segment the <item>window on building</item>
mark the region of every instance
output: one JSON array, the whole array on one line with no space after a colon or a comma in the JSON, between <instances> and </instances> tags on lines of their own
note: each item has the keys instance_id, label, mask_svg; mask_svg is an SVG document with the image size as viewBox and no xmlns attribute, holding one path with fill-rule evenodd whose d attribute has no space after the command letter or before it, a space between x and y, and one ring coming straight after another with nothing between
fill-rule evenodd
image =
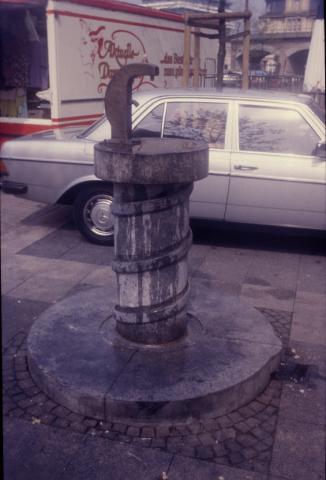
<instances>
[{"instance_id":1,"label":"window on building","mask_svg":"<svg viewBox=\"0 0 326 480\"><path fill-rule=\"evenodd\" d=\"M317 14L318 8L319 8L320 0L310 0L310 12L313 14Z\"/></svg>"},{"instance_id":2,"label":"window on building","mask_svg":"<svg viewBox=\"0 0 326 480\"><path fill-rule=\"evenodd\" d=\"M267 12L270 13L276 14L280 14L284 13L285 9L285 0L267 0Z\"/></svg>"}]
</instances>

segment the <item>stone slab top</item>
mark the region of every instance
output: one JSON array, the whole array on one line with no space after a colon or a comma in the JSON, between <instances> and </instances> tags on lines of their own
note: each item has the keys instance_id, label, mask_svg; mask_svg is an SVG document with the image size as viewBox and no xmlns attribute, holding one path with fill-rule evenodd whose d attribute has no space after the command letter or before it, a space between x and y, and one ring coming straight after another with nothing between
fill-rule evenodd
<instances>
[{"instance_id":1,"label":"stone slab top","mask_svg":"<svg viewBox=\"0 0 326 480\"><path fill-rule=\"evenodd\" d=\"M184 138L143 138L126 144L113 141L105 141L95 145L95 173L99 178L117 183L144 184L157 184L190 183L206 177L208 173L208 145L204 142L200 142Z\"/></svg>"}]
</instances>

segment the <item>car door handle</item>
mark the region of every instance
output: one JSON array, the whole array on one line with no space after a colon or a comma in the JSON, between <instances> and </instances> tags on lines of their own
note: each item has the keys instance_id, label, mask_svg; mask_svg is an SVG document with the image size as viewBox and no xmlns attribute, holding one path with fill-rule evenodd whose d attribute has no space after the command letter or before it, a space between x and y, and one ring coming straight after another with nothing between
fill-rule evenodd
<instances>
[{"instance_id":1,"label":"car door handle","mask_svg":"<svg viewBox=\"0 0 326 480\"><path fill-rule=\"evenodd\" d=\"M242 165L234 165L234 169L237 170L248 171L257 170L258 168L258 167Z\"/></svg>"}]
</instances>

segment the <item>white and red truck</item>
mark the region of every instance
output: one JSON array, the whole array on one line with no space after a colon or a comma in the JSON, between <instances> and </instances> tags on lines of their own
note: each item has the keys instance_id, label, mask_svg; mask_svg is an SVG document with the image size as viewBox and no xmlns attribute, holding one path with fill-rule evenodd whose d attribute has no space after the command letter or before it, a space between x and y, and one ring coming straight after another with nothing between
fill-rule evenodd
<instances>
[{"instance_id":1,"label":"white and red truck","mask_svg":"<svg viewBox=\"0 0 326 480\"><path fill-rule=\"evenodd\" d=\"M13 137L51 128L59 129L72 125L88 125L103 113L103 99L106 87L112 76L121 66L133 62L150 62L159 66L161 74L152 82L141 77L135 84L136 89L181 86L183 68L184 22L183 16L111 0L1 0L1 27L0 122L0 136L3 141ZM200 68L202 73L215 69L216 44L204 38L201 43Z\"/></svg>"}]
</instances>

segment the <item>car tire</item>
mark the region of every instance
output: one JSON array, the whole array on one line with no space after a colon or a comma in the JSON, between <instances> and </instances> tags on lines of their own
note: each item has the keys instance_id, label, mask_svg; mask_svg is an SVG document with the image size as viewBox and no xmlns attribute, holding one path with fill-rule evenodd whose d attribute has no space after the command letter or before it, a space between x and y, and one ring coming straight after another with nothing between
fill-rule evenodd
<instances>
[{"instance_id":1,"label":"car tire","mask_svg":"<svg viewBox=\"0 0 326 480\"><path fill-rule=\"evenodd\" d=\"M98 186L94 186L83 189L77 196L74 202L73 209L73 214L75 223L81 234L89 241L96 244L105 245L113 245L114 236L113 217L111 210L112 206L113 198L111 191L109 189L103 188L103 184Z\"/></svg>"}]
</instances>

